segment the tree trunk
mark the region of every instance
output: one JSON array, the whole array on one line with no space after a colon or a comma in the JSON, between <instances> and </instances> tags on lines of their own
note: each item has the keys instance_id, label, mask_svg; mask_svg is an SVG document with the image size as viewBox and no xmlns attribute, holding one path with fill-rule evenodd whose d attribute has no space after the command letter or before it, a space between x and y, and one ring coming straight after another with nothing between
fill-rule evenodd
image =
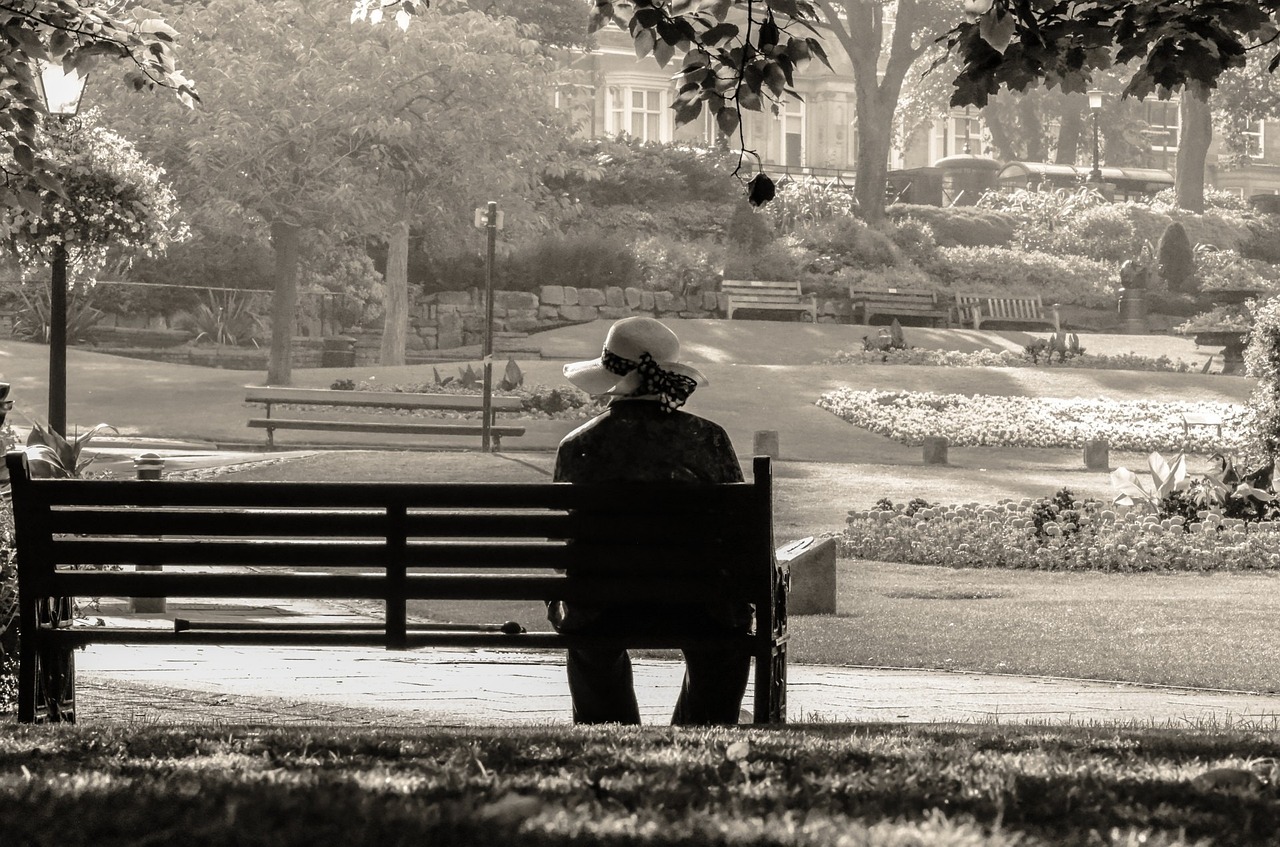
<instances>
[{"instance_id":1,"label":"tree trunk","mask_svg":"<svg viewBox=\"0 0 1280 847\"><path fill-rule=\"evenodd\" d=\"M408 296L407 267L409 244L409 221L405 218L393 225L388 241L388 254L385 275L384 323L379 362L383 365L405 365L405 355L408 320Z\"/></svg>"},{"instance_id":2,"label":"tree trunk","mask_svg":"<svg viewBox=\"0 0 1280 847\"><path fill-rule=\"evenodd\" d=\"M1078 165L1077 158L1081 144L1081 137L1084 130L1083 109L1085 105L1083 98L1077 97L1067 97L1064 101L1063 111L1061 116L1054 162L1061 165Z\"/></svg>"},{"instance_id":3,"label":"tree trunk","mask_svg":"<svg viewBox=\"0 0 1280 847\"><path fill-rule=\"evenodd\" d=\"M1038 111L1031 97L1021 97L1018 103L1018 114L1020 126L1026 142L1024 161L1043 162L1046 158L1045 143Z\"/></svg>"},{"instance_id":4,"label":"tree trunk","mask_svg":"<svg viewBox=\"0 0 1280 847\"><path fill-rule=\"evenodd\" d=\"M855 168L855 196L864 220L873 225L877 225L885 220L886 191L889 156L892 144L893 102L886 108L880 95L859 91L856 103L856 122L858 134L858 147ZM857 85L862 88L861 77ZM876 85L873 77L870 85Z\"/></svg>"},{"instance_id":5,"label":"tree trunk","mask_svg":"<svg viewBox=\"0 0 1280 847\"><path fill-rule=\"evenodd\" d=\"M1205 207L1204 192L1205 170L1210 143L1212 139L1212 126L1209 99L1210 88L1203 83L1189 81L1183 88L1180 103L1181 134L1176 160L1175 190L1178 207L1196 212L1203 212Z\"/></svg>"},{"instance_id":6,"label":"tree trunk","mask_svg":"<svg viewBox=\"0 0 1280 847\"><path fill-rule=\"evenodd\" d=\"M267 385L289 385L291 381L291 363L292 341L296 317L298 268L299 264L301 227L294 224L276 222L271 225L271 235L275 256L275 285L272 310L272 336L267 378Z\"/></svg>"},{"instance_id":7,"label":"tree trunk","mask_svg":"<svg viewBox=\"0 0 1280 847\"><path fill-rule=\"evenodd\" d=\"M1014 144L1014 140L1002 116L1002 110L988 109L982 113L983 120L990 135L993 148L997 157L1005 162L1024 160L1027 159L1019 153Z\"/></svg>"}]
</instances>

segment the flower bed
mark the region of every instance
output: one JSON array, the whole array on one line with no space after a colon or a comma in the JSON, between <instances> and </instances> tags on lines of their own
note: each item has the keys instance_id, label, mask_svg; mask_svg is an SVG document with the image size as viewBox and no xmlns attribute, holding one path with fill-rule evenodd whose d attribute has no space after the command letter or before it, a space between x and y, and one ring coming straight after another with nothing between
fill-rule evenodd
<instances>
[{"instance_id":1,"label":"flower bed","mask_svg":"<svg viewBox=\"0 0 1280 847\"><path fill-rule=\"evenodd\" d=\"M1026 499L990 505L921 506L918 501L909 506L885 507L849 513L846 529L839 542L841 556L887 561L955 567L981 567L1059 570L1149 571L1162 570L1280 570L1280 522L1227 519L1208 520L1186 526L1182 517L1162 518L1136 510L1112 510L1095 501L1056 503L1049 500Z\"/></svg>"},{"instance_id":2,"label":"flower bed","mask_svg":"<svg viewBox=\"0 0 1280 847\"><path fill-rule=\"evenodd\" d=\"M1088 439L1106 439L1112 449L1145 451L1187 448L1199 452L1239 450L1246 410L1240 405L1212 402L1166 402L944 394L904 391L857 391L845 388L822 395L816 404L855 425L908 445L922 444L925 437L946 437L952 446L996 446L1052 448L1079 447ZM1191 433L1189 443L1180 418L1185 413L1214 414L1223 420L1223 437L1199 428Z\"/></svg>"},{"instance_id":3,"label":"flower bed","mask_svg":"<svg viewBox=\"0 0 1280 847\"><path fill-rule=\"evenodd\" d=\"M602 411L602 406L585 392L571 386L551 386L540 384L531 387L505 388L498 387L496 378L492 393L496 397L518 397L524 402L524 408L520 416L526 418L556 420L583 420L593 417ZM330 387L337 390L368 391L383 391L429 394L468 395L481 396L482 388L478 385L464 384L455 379L443 382L404 384L380 384L375 381L338 380ZM368 411L391 414L454 419L480 419L483 414L478 411L467 411L423 409L416 410L372 409Z\"/></svg>"},{"instance_id":4,"label":"flower bed","mask_svg":"<svg viewBox=\"0 0 1280 847\"><path fill-rule=\"evenodd\" d=\"M1047 366L1033 360L1024 353L1010 350L993 351L987 348L973 352L950 351L909 348L910 349L840 351L832 358L825 360L824 364L883 364L924 365L950 367L1028 367ZM1055 367L1062 366L1075 368L1156 371L1185 373L1192 370L1191 364L1162 355L1154 358L1131 353L1112 355L1084 354L1053 362Z\"/></svg>"}]
</instances>

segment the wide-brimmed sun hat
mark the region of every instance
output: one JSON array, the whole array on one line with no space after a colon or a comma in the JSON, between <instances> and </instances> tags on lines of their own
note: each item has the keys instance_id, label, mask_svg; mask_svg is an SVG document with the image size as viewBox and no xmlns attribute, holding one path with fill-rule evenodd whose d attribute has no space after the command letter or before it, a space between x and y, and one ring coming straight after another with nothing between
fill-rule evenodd
<instances>
[{"instance_id":1,"label":"wide-brimmed sun hat","mask_svg":"<svg viewBox=\"0 0 1280 847\"><path fill-rule=\"evenodd\" d=\"M669 409L678 408L695 388L708 383L707 378L697 370L680 362L680 341L670 328L653 318L639 316L621 319L612 325L606 337L600 358L564 365L564 376L576 386L593 395L631 395L639 393L656 397Z\"/></svg>"}]
</instances>

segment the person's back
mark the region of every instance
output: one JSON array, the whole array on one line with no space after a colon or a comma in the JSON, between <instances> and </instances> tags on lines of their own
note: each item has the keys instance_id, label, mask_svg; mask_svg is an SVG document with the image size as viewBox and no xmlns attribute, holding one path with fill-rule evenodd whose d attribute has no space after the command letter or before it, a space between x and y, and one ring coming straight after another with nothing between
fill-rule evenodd
<instances>
[{"instance_id":1,"label":"person's back","mask_svg":"<svg viewBox=\"0 0 1280 847\"><path fill-rule=\"evenodd\" d=\"M678 410L693 390L707 381L698 371L678 362L679 340L667 327L652 318L627 318L611 327L601 358L565 366L565 376L588 393L614 397L608 409L564 438L557 453L554 480L572 483L632 481L713 484L743 481L742 472L728 435L718 423ZM548 617L558 631L604 631L640 628L657 618L696 631L716 631L750 626L752 610L744 604L682 605L675 599L664 605L565 603L557 601L548 604ZM741 651L685 650L687 675L672 721L679 724L736 723L747 679L750 657ZM576 723L639 722L629 658L624 650L569 650L568 669Z\"/></svg>"}]
</instances>

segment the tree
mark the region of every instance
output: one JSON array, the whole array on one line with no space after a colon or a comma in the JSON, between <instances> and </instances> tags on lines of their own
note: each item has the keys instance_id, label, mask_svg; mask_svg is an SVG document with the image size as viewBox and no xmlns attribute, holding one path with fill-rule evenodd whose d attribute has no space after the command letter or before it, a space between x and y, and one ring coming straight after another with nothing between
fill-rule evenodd
<instances>
[{"instance_id":1,"label":"tree","mask_svg":"<svg viewBox=\"0 0 1280 847\"><path fill-rule=\"evenodd\" d=\"M855 164L855 194L862 216L873 223L883 220L889 155L892 147L894 118L905 80L911 68L928 50L950 17L951 5L938 0L815 0L830 36L842 47L853 68L858 149Z\"/></svg>"},{"instance_id":2,"label":"tree","mask_svg":"<svg viewBox=\"0 0 1280 847\"><path fill-rule=\"evenodd\" d=\"M193 83L177 69L173 46L177 33L161 19L137 16L132 19L117 12L117 5L81 0L27 0L0 6L0 76L4 92L0 100L0 139L8 147L3 180L0 184L0 206L18 206L38 216L41 191L60 191L52 163L41 154L36 133L45 109L37 85L40 61L86 73L105 58L125 63L124 81L134 90L165 88L175 93L178 100L189 106L198 98Z\"/></svg>"},{"instance_id":3,"label":"tree","mask_svg":"<svg viewBox=\"0 0 1280 847\"><path fill-rule=\"evenodd\" d=\"M378 189L377 175L360 161L371 117L368 86L349 71L374 36L367 28L349 26L349 7L334 0L218 0L180 6L174 22L191 36L183 51L189 65L207 81L202 108L181 114L168 107L160 120L142 121L122 108L112 110L117 122L139 127L138 143L156 151L167 166L185 202L217 211L223 218L264 234L274 251L274 290L271 314L272 332L267 382L287 385L291 379L291 346L297 311L299 269L309 234L323 232L326 238L339 240L363 234L370 219L387 214L389 203Z\"/></svg>"},{"instance_id":4,"label":"tree","mask_svg":"<svg viewBox=\"0 0 1280 847\"><path fill-rule=\"evenodd\" d=\"M1035 84L1077 93L1087 89L1094 73L1118 64L1132 67L1123 96L1141 99L1154 94L1166 100L1178 92L1183 128L1178 157L1178 202L1184 209L1203 210L1203 169L1212 131L1209 112L1209 95L1227 71L1244 68L1250 50L1270 56L1266 67L1272 73L1280 62L1276 46L1280 20L1280 0L1197 2L1193 0L1150 0L1140 3L1105 0L1087 3L1043 3L1036 0L967 0L967 19L948 33L947 47L961 58L962 69L956 78L952 104L982 106L1001 88L1024 92Z\"/></svg>"},{"instance_id":5,"label":"tree","mask_svg":"<svg viewBox=\"0 0 1280 847\"><path fill-rule=\"evenodd\" d=\"M1254 50L1249 54L1244 67L1230 70L1220 76L1214 98L1214 127L1220 134L1222 149L1228 162L1233 164L1248 161L1250 137L1247 133L1253 132L1258 121L1280 117L1280 79L1268 69L1268 57Z\"/></svg>"}]
</instances>

